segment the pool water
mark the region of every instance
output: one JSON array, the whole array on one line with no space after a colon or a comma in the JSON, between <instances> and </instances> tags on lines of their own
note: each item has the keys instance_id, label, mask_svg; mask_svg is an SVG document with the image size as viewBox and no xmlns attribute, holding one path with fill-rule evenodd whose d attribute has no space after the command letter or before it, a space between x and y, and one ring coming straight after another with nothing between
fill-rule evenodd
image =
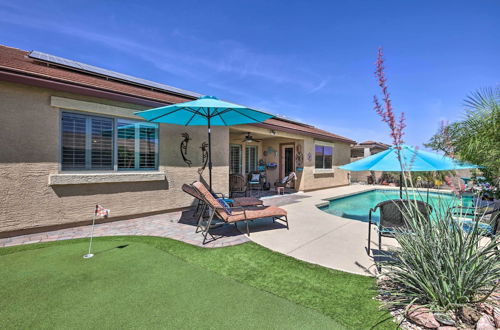
<instances>
[{"instance_id":1,"label":"pool water","mask_svg":"<svg viewBox=\"0 0 500 330\"><path fill-rule=\"evenodd\" d=\"M374 190L332 200L330 200L328 205L318 207L323 211L338 216L361 221L368 222L369 210L374 207L380 202L393 199L399 199L399 190ZM427 201L432 207L434 212L438 212L442 214L446 213L449 207L457 205L472 206L472 197L467 196L459 198L451 194L430 192L427 197L427 192L423 191L410 191L407 198ZM372 214L372 222L379 222L379 210ZM403 193L405 199L406 197Z\"/></svg>"}]
</instances>

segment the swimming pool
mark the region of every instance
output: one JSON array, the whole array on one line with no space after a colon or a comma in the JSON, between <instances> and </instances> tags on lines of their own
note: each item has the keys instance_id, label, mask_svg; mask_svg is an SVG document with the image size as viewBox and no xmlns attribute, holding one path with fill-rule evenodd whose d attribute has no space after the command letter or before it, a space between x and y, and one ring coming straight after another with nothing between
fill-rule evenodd
<instances>
[{"instance_id":1,"label":"swimming pool","mask_svg":"<svg viewBox=\"0 0 500 330\"><path fill-rule=\"evenodd\" d=\"M399 190L382 190L377 189L336 199L330 200L327 205L318 207L323 211L338 216L365 222L368 222L369 210L374 207L380 202L392 199L399 199ZM443 193L429 192L428 202L433 208L433 212L445 213L449 207L456 205L461 205L468 206L472 205L472 197L462 197L462 200L451 194ZM423 191L409 191L409 199L414 199L427 201L427 192ZM379 218L379 210L372 215L372 221L378 222Z\"/></svg>"}]
</instances>

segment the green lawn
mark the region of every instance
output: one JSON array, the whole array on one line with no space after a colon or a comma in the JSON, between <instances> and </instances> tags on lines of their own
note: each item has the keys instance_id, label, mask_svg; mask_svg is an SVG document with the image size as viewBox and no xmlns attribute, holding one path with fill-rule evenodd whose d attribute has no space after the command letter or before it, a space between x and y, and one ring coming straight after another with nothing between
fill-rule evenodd
<instances>
[{"instance_id":1,"label":"green lawn","mask_svg":"<svg viewBox=\"0 0 500 330\"><path fill-rule=\"evenodd\" d=\"M107 237L95 239L95 257L86 261L82 257L88 243L84 239L4 248L0 249L0 320L3 328L21 329L30 328L153 328L164 327L180 329L210 328L215 329L244 328L286 329L395 328L387 313L380 311L378 301L371 299L375 294L374 279L331 270L299 261L271 251L252 243L217 249L203 249L168 239L152 237Z\"/></svg>"}]
</instances>

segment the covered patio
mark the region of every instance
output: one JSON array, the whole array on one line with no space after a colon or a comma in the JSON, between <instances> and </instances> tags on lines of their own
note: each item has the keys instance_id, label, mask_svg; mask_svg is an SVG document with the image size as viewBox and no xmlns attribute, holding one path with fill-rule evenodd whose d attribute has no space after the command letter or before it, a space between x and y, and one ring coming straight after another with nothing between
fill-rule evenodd
<instances>
[{"instance_id":1,"label":"covered patio","mask_svg":"<svg viewBox=\"0 0 500 330\"><path fill-rule=\"evenodd\" d=\"M244 190L245 194L260 197L294 193L300 190L304 161L303 151L304 147L304 140L284 132L247 125L230 127L229 150L229 159L230 191L235 194ZM283 182L292 172L296 175L295 179L291 179L287 182ZM284 189L278 189L281 185Z\"/></svg>"}]
</instances>

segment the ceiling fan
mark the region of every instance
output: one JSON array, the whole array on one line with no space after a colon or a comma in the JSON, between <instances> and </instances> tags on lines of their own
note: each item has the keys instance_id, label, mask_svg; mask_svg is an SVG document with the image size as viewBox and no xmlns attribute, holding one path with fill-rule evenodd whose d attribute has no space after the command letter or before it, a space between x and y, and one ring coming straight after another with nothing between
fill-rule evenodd
<instances>
[{"instance_id":1,"label":"ceiling fan","mask_svg":"<svg viewBox=\"0 0 500 330\"><path fill-rule=\"evenodd\" d=\"M251 132L248 132L244 139L243 138L242 142L259 142L262 141L258 139L254 139L250 133Z\"/></svg>"}]
</instances>

